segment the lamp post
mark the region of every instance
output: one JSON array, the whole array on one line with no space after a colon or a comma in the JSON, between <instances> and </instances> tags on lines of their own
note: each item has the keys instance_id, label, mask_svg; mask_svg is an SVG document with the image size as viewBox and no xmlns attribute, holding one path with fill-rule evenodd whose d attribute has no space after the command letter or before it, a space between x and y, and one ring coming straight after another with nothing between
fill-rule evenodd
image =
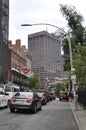
<instances>
[{"instance_id":1,"label":"lamp post","mask_svg":"<svg viewBox=\"0 0 86 130\"><path fill-rule=\"evenodd\" d=\"M73 67L72 57L72 53L71 42L70 33L69 29L67 34L63 29L62 29L55 25L46 23L37 23L35 24L21 24L21 26L31 26L42 25L46 25L54 27L58 29L62 32L66 34L67 35L68 35L69 48L70 58L70 63L71 71Z\"/></svg>"},{"instance_id":2,"label":"lamp post","mask_svg":"<svg viewBox=\"0 0 86 130\"><path fill-rule=\"evenodd\" d=\"M69 48L70 58L70 62L71 72L73 67L72 54L72 49L71 44L70 33L68 29L68 36Z\"/></svg>"},{"instance_id":3,"label":"lamp post","mask_svg":"<svg viewBox=\"0 0 86 130\"><path fill-rule=\"evenodd\" d=\"M29 26L42 25L46 25L54 27L65 33L66 33L64 30L55 25L46 23L38 23L34 24L21 24L21 26Z\"/></svg>"}]
</instances>

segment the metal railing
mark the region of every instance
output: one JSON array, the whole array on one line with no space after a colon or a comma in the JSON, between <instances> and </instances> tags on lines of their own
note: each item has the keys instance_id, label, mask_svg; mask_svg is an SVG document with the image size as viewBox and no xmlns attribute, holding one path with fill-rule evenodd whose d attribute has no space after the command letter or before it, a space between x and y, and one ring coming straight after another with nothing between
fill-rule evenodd
<instances>
[{"instance_id":1,"label":"metal railing","mask_svg":"<svg viewBox=\"0 0 86 130\"><path fill-rule=\"evenodd\" d=\"M86 90L79 90L81 91L77 91L78 97L78 102L84 106L86 106Z\"/></svg>"}]
</instances>

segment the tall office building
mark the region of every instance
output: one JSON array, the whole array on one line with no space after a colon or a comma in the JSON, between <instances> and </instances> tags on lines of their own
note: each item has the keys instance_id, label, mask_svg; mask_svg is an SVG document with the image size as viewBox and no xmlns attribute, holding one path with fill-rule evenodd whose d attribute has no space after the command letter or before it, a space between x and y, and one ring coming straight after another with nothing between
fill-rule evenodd
<instances>
[{"instance_id":1,"label":"tall office building","mask_svg":"<svg viewBox=\"0 0 86 130\"><path fill-rule=\"evenodd\" d=\"M61 67L61 44L59 38L58 38L51 34L45 31L42 31L40 32L28 35L28 47L30 54L32 57L32 68L34 72L38 74L41 82L41 86L44 87L46 87L46 84L52 84L53 81L55 77L60 77Z\"/></svg>"},{"instance_id":2,"label":"tall office building","mask_svg":"<svg viewBox=\"0 0 86 130\"><path fill-rule=\"evenodd\" d=\"M8 74L8 47L7 43L8 39L8 34L9 28L8 30L9 26L9 0L0 0L0 82L2 80L6 81L4 80L7 80L8 76L7 78Z\"/></svg>"}]
</instances>

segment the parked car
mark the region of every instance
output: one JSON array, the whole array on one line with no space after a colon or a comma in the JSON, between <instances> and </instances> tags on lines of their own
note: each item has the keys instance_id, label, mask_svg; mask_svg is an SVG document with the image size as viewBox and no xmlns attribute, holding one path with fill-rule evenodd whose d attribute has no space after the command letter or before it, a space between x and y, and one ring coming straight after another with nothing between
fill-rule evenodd
<instances>
[{"instance_id":1,"label":"parked car","mask_svg":"<svg viewBox=\"0 0 86 130\"><path fill-rule=\"evenodd\" d=\"M7 107L8 105L8 94L6 93L5 92L3 88L1 86L0 88L0 108L3 107Z\"/></svg>"},{"instance_id":2,"label":"parked car","mask_svg":"<svg viewBox=\"0 0 86 130\"><path fill-rule=\"evenodd\" d=\"M59 97L59 101L64 100L69 101L69 97L68 93L64 92L63 92L61 93L60 93Z\"/></svg>"},{"instance_id":3,"label":"parked car","mask_svg":"<svg viewBox=\"0 0 86 130\"><path fill-rule=\"evenodd\" d=\"M36 92L41 92L45 94L47 101L48 103L50 100L50 95L48 91L44 90L39 90Z\"/></svg>"},{"instance_id":4,"label":"parked car","mask_svg":"<svg viewBox=\"0 0 86 130\"><path fill-rule=\"evenodd\" d=\"M47 102L46 94L43 92L37 92L37 93L41 100L42 105L45 105Z\"/></svg>"},{"instance_id":5,"label":"parked car","mask_svg":"<svg viewBox=\"0 0 86 130\"><path fill-rule=\"evenodd\" d=\"M9 101L9 107L11 112L14 112L16 110L24 110L25 109L29 111L31 110L34 114L35 112L36 114L37 110L41 110L42 108L42 106L40 98L36 93L32 92L19 92L13 96Z\"/></svg>"},{"instance_id":6,"label":"parked car","mask_svg":"<svg viewBox=\"0 0 86 130\"><path fill-rule=\"evenodd\" d=\"M51 101L56 99L55 93L52 93L51 91L50 95L50 99Z\"/></svg>"},{"instance_id":7,"label":"parked car","mask_svg":"<svg viewBox=\"0 0 86 130\"><path fill-rule=\"evenodd\" d=\"M4 84L0 85L0 87L4 89L5 93L7 93L9 99L11 99L16 93L20 91L20 87L19 86L12 83L13 84L10 83L8 84ZM9 103L9 100L8 101Z\"/></svg>"}]
</instances>

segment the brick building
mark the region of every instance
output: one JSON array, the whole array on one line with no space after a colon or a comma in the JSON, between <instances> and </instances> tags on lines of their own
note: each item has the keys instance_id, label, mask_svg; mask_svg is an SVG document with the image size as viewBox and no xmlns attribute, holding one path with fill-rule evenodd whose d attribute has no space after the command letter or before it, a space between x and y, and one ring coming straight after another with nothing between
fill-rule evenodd
<instances>
[{"instance_id":1,"label":"brick building","mask_svg":"<svg viewBox=\"0 0 86 130\"><path fill-rule=\"evenodd\" d=\"M8 81L18 84L21 86L25 86L27 85L26 80L29 76L31 73L31 64L32 60L30 55L28 55L28 52L25 46L21 46L21 41L22 40L18 39L15 44L12 44L12 43L10 40L8 45L9 47L9 70L8 77Z\"/></svg>"}]
</instances>

